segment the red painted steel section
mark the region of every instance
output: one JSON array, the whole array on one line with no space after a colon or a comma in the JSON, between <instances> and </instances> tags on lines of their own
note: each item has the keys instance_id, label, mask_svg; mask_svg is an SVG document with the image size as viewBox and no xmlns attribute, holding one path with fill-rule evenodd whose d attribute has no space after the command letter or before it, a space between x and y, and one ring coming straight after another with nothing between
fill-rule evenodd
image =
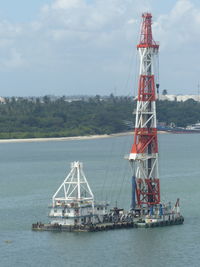
<instances>
[{"instance_id":1,"label":"red painted steel section","mask_svg":"<svg viewBox=\"0 0 200 267\"><path fill-rule=\"evenodd\" d=\"M137 179L136 184L137 182L137 189L136 193L138 205L144 204L151 205L155 205L160 203L160 183L159 179L153 178L155 179L144 179L144 180L140 178L141 179ZM144 181L148 187L148 191L147 192L143 190L143 185ZM150 202L149 199L152 199Z\"/></svg>"},{"instance_id":2,"label":"red painted steel section","mask_svg":"<svg viewBox=\"0 0 200 267\"><path fill-rule=\"evenodd\" d=\"M138 98L139 101L154 101L156 100L155 91L155 86L154 75L141 75L139 81Z\"/></svg>"},{"instance_id":3,"label":"red painted steel section","mask_svg":"<svg viewBox=\"0 0 200 267\"><path fill-rule=\"evenodd\" d=\"M134 143L132 147L131 153L138 154L143 153L147 153L148 146L151 145L152 154L153 153L158 153L158 148L157 133L157 129L155 128L136 128L135 131L134 139Z\"/></svg>"},{"instance_id":4,"label":"red painted steel section","mask_svg":"<svg viewBox=\"0 0 200 267\"><path fill-rule=\"evenodd\" d=\"M142 16L143 19L142 24L140 40L139 46L138 44L137 48L153 48L158 49L159 45L153 40L152 29L152 15L149 13L144 13Z\"/></svg>"}]
</instances>

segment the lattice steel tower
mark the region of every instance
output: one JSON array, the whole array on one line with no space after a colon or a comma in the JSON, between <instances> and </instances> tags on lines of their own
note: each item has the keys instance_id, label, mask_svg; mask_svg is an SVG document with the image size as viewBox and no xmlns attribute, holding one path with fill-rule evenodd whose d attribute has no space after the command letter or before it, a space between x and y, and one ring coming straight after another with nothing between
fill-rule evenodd
<instances>
[{"instance_id":1,"label":"lattice steel tower","mask_svg":"<svg viewBox=\"0 0 200 267\"><path fill-rule=\"evenodd\" d=\"M149 12L142 15L142 22L140 42L137 46L140 58L139 81L136 114L134 142L129 156L129 160L133 168L132 209L139 208L149 208L152 206L160 203L160 185L158 175L158 147L157 136L156 113L156 85L155 80L154 69L156 56L158 55L159 45L154 40L152 34L152 16Z\"/></svg>"}]
</instances>

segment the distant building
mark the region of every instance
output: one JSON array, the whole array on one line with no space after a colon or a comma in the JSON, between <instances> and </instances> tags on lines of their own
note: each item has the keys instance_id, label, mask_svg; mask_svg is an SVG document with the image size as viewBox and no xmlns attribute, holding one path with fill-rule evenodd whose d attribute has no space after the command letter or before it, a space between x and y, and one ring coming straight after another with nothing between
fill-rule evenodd
<instances>
[{"instance_id":1,"label":"distant building","mask_svg":"<svg viewBox=\"0 0 200 267\"><path fill-rule=\"evenodd\" d=\"M198 95L172 95L166 94L168 95L159 95L159 100L164 100L173 101L182 102L180 101L184 102L190 99L192 99L196 101L200 102L200 96Z\"/></svg>"},{"instance_id":2,"label":"distant building","mask_svg":"<svg viewBox=\"0 0 200 267\"><path fill-rule=\"evenodd\" d=\"M5 104L6 102L5 98L1 97L0 98L0 102L1 104Z\"/></svg>"}]
</instances>

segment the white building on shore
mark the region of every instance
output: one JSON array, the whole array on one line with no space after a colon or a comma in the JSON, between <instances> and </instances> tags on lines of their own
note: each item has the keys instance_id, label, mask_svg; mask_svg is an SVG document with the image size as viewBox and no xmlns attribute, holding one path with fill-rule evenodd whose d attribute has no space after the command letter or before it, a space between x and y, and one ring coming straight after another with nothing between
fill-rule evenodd
<instances>
[{"instance_id":1,"label":"white building on shore","mask_svg":"<svg viewBox=\"0 0 200 267\"><path fill-rule=\"evenodd\" d=\"M159 100L166 100L171 101L184 102L190 99L192 99L196 101L200 102L200 95L172 95L166 94L168 95L159 95Z\"/></svg>"}]
</instances>

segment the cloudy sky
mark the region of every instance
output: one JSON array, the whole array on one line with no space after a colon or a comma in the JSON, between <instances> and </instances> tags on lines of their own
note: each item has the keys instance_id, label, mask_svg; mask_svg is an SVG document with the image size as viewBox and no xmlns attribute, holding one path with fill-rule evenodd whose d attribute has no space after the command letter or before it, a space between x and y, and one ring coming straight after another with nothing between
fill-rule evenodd
<instances>
[{"instance_id":1,"label":"cloudy sky","mask_svg":"<svg viewBox=\"0 0 200 267\"><path fill-rule=\"evenodd\" d=\"M139 37L139 27L141 20L141 13L148 11L153 13L154 23L153 27L154 39L160 42L160 78L161 90L166 89L172 94L197 94L197 85L200 79L200 0L194 0L57 0L36 0L32 1L22 0L0 0L0 96L35 96L48 94L61 95L88 94L94 95L98 94L105 95L112 93L119 95L132 95L138 85L136 76L138 64L135 47Z\"/></svg>"}]
</instances>

